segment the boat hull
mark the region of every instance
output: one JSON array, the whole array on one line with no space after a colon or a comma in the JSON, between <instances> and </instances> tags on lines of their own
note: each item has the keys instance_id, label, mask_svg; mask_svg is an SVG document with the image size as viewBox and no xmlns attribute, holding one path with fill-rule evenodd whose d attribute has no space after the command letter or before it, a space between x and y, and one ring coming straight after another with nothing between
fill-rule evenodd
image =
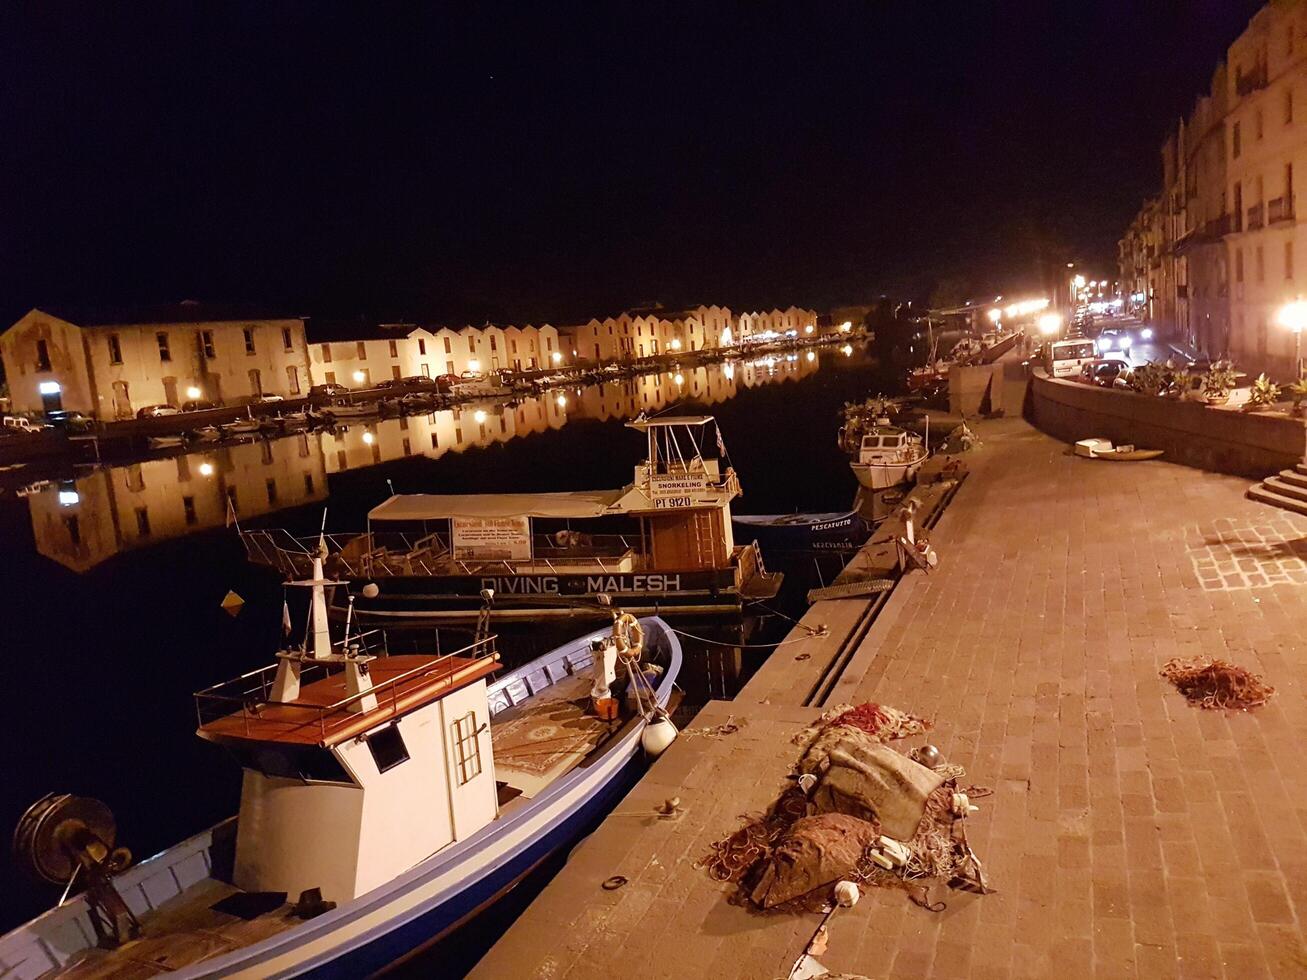
<instances>
[{"instance_id":1,"label":"boat hull","mask_svg":"<svg viewBox=\"0 0 1307 980\"><path fill-rule=\"evenodd\" d=\"M910 482L915 478L925 459L924 455L918 459L910 462L882 463L863 463L851 462L850 465L860 485L869 490L884 490Z\"/></svg>"},{"instance_id":2,"label":"boat hull","mask_svg":"<svg viewBox=\"0 0 1307 980\"><path fill-rule=\"evenodd\" d=\"M865 538L869 530L867 522L855 511L801 515L736 515L732 518L737 540L757 540L763 547L800 550L833 542L857 542Z\"/></svg>"}]
</instances>

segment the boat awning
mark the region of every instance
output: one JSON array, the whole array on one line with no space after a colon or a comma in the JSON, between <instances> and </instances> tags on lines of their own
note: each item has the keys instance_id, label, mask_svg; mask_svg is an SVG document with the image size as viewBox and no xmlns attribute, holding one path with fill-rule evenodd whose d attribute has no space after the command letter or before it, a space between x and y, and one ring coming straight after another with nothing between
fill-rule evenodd
<instances>
[{"instance_id":1,"label":"boat awning","mask_svg":"<svg viewBox=\"0 0 1307 980\"><path fill-rule=\"evenodd\" d=\"M627 427L640 431L644 431L654 428L664 428L678 426L701 426L713 421L713 416L661 416L651 418L637 419L626 423Z\"/></svg>"},{"instance_id":2,"label":"boat awning","mask_svg":"<svg viewBox=\"0 0 1307 980\"><path fill-rule=\"evenodd\" d=\"M549 493L477 494L455 495L405 494L392 496L369 512L369 521L414 521L459 518L502 518L506 517L589 518L603 516L624 494L625 490L604 490Z\"/></svg>"}]
</instances>

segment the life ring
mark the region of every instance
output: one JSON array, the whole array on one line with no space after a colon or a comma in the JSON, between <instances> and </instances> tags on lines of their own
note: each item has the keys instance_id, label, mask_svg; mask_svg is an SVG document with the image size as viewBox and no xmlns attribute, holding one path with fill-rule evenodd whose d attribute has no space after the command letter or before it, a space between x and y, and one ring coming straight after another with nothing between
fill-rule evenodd
<instances>
[{"instance_id":1,"label":"life ring","mask_svg":"<svg viewBox=\"0 0 1307 980\"><path fill-rule=\"evenodd\" d=\"M613 638L619 656L628 660L638 660L643 646L644 634L643 627L637 619L629 613L623 613L615 618L613 628Z\"/></svg>"}]
</instances>

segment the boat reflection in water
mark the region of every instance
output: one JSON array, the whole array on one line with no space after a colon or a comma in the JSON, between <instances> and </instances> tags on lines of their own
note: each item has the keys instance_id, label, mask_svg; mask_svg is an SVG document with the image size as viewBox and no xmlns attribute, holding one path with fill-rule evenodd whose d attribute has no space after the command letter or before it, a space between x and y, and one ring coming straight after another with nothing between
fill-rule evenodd
<instances>
[{"instance_id":1,"label":"boat reflection in water","mask_svg":"<svg viewBox=\"0 0 1307 980\"><path fill-rule=\"evenodd\" d=\"M41 554L77 572L85 572L115 555L212 528L326 500L329 476L418 455L432 459L563 427L568 421L626 419L659 412L682 401L710 405L730 399L743 389L805 377L818 371L818 360L800 356L682 368L576 389L555 390L511 404L488 402L427 414L384 419L356 420L330 430L218 445L185 454L150 458L131 464L99 468L27 495L36 547Z\"/></svg>"}]
</instances>

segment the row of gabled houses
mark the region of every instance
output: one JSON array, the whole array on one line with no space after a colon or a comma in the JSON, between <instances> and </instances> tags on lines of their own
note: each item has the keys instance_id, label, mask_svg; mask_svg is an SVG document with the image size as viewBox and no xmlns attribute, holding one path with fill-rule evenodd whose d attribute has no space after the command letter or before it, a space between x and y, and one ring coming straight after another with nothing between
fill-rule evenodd
<instances>
[{"instance_id":1,"label":"row of gabled houses","mask_svg":"<svg viewBox=\"0 0 1307 980\"><path fill-rule=\"evenodd\" d=\"M211 402L237 406L270 395L304 397L313 385L334 384L367 389L388 380L422 376L484 376L504 370L529 371L586 367L711 350L782 336L810 338L820 332L841 330L812 310L794 307L736 314L726 307L713 305L680 310L641 309L573 325L494 325L456 328L409 323L335 324L302 317L272 317L257 311L188 302L159 307L87 312L48 306L32 310L0 335L0 350L12 411L33 414L61 408L103 420L131 418L144 406Z\"/></svg>"}]
</instances>

